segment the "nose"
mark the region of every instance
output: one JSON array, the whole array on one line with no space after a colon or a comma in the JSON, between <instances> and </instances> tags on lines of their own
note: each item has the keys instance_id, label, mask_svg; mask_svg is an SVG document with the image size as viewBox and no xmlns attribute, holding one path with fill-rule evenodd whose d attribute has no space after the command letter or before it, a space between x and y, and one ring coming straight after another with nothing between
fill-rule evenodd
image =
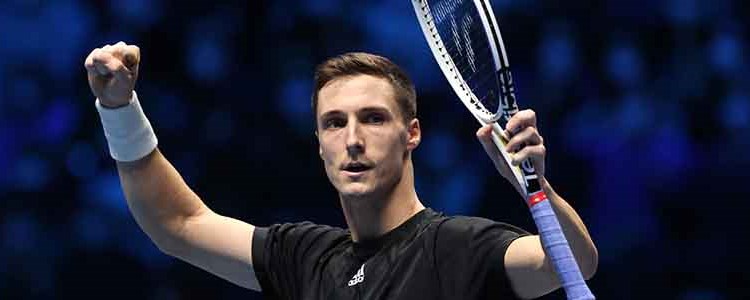
<instances>
[{"instance_id":1,"label":"nose","mask_svg":"<svg viewBox=\"0 0 750 300\"><path fill-rule=\"evenodd\" d=\"M360 126L356 120L347 122L346 135L346 148L348 153L351 157L355 157L360 154L364 153L364 141L361 135Z\"/></svg>"}]
</instances>

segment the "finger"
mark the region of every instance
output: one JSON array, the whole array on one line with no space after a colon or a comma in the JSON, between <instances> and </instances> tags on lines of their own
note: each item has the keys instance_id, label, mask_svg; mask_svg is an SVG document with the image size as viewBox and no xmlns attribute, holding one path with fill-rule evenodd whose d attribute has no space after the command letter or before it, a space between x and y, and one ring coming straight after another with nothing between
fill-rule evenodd
<instances>
[{"instance_id":1,"label":"finger","mask_svg":"<svg viewBox=\"0 0 750 300\"><path fill-rule=\"evenodd\" d=\"M476 134L479 139L484 139L489 138L492 130L492 126L490 125L484 125L477 130Z\"/></svg>"},{"instance_id":2,"label":"finger","mask_svg":"<svg viewBox=\"0 0 750 300\"><path fill-rule=\"evenodd\" d=\"M109 54L118 59L122 61L123 59L123 55L122 50L124 46L124 42L118 42L117 44L111 45L107 45L103 47L102 46L102 51L109 53Z\"/></svg>"},{"instance_id":3,"label":"finger","mask_svg":"<svg viewBox=\"0 0 750 300\"><path fill-rule=\"evenodd\" d=\"M140 51L139 47L132 45L127 45L123 47L123 61L126 67L130 68L137 67L140 61Z\"/></svg>"},{"instance_id":4,"label":"finger","mask_svg":"<svg viewBox=\"0 0 750 300\"><path fill-rule=\"evenodd\" d=\"M112 47L112 46L113 45L107 44L106 45L100 48L100 51L110 52L110 51Z\"/></svg>"},{"instance_id":5,"label":"finger","mask_svg":"<svg viewBox=\"0 0 750 300\"><path fill-rule=\"evenodd\" d=\"M112 56L105 52L101 49L96 49L92 52L91 56L92 64L97 76L107 76L111 74L110 70L106 66Z\"/></svg>"},{"instance_id":6,"label":"finger","mask_svg":"<svg viewBox=\"0 0 750 300\"><path fill-rule=\"evenodd\" d=\"M107 64L114 58L107 52L102 48L94 50L92 54L92 60L94 68L98 75L106 76L111 74L111 72L107 66Z\"/></svg>"},{"instance_id":7,"label":"finger","mask_svg":"<svg viewBox=\"0 0 750 300\"><path fill-rule=\"evenodd\" d=\"M498 134L502 142L505 144L510 140L510 136L508 136L505 130L503 130Z\"/></svg>"},{"instance_id":8,"label":"finger","mask_svg":"<svg viewBox=\"0 0 750 300\"><path fill-rule=\"evenodd\" d=\"M121 61L122 64L133 74L137 74L137 67L139 63L140 59L140 50L137 46L129 45L121 41L116 44L111 46L106 46L101 50L110 54L114 57Z\"/></svg>"},{"instance_id":9,"label":"finger","mask_svg":"<svg viewBox=\"0 0 750 300\"><path fill-rule=\"evenodd\" d=\"M483 126L479 128L476 134L478 138L483 139L485 139L489 141L492 141L492 133L494 132L493 128L491 124L488 124ZM504 143L508 141L509 139L507 135L506 135L504 131L501 131L498 135Z\"/></svg>"},{"instance_id":10,"label":"finger","mask_svg":"<svg viewBox=\"0 0 750 300\"><path fill-rule=\"evenodd\" d=\"M524 128L529 126L536 127L536 113L532 110L529 109L520 111L513 116L507 123L505 127L506 134L511 137L520 131Z\"/></svg>"},{"instance_id":11,"label":"finger","mask_svg":"<svg viewBox=\"0 0 750 300\"><path fill-rule=\"evenodd\" d=\"M111 46L105 46L104 51L108 52L117 58L121 60L126 67L129 67L137 63L138 53L139 51L137 47L128 45L121 41Z\"/></svg>"},{"instance_id":12,"label":"finger","mask_svg":"<svg viewBox=\"0 0 750 300\"><path fill-rule=\"evenodd\" d=\"M526 146L543 144L543 138L539 135L538 130L534 127L526 127L511 138L505 146L507 151L510 153L514 153L517 152Z\"/></svg>"},{"instance_id":13,"label":"finger","mask_svg":"<svg viewBox=\"0 0 750 300\"><path fill-rule=\"evenodd\" d=\"M539 162L543 162L545 154L546 154L546 150L545 146L540 144L540 145L529 146L525 147L516 153L511 155L511 165L517 166L527 159L532 159L532 164L533 162L536 166Z\"/></svg>"},{"instance_id":14,"label":"finger","mask_svg":"<svg viewBox=\"0 0 750 300\"><path fill-rule=\"evenodd\" d=\"M119 59L115 58L112 54L103 50L95 52L93 58L94 65L99 73L104 76L109 76L109 75L118 77L121 79L128 79L130 72Z\"/></svg>"},{"instance_id":15,"label":"finger","mask_svg":"<svg viewBox=\"0 0 750 300\"><path fill-rule=\"evenodd\" d=\"M99 75L94 65L93 58L94 53L98 50L98 48L93 50L92 50L86 58L84 63L84 67L85 67L89 75L92 76Z\"/></svg>"},{"instance_id":16,"label":"finger","mask_svg":"<svg viewBox=\"0 0 750 300\"><path fill-rule=\"evenodd\" d=\"M493 163L498 170L501 170L501 174L506 175L502 172L508 167L505 161L502 157L502 154L492 138L493 131L491 125L485 125L478 130L476 134L485 151L491 159Z\"/></svg>"},{"instance_id":17,"label":"finger","mask_svg":"<svg viewBox=\"0 0 750 300\"><path fill-rule=\"evenodd\" d=\"M499 151L494 143L492 139L492 125L486 125L480 128L479 128L476 134L480 142L489 156L493 157L497 155L494 154L499 154Z\"/></svg>"}]
</instances>

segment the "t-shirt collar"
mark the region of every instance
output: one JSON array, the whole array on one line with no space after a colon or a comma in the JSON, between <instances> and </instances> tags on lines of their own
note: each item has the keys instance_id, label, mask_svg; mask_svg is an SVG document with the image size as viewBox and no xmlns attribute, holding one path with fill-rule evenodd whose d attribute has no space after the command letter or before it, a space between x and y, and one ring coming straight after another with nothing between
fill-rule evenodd
<instances>
[{"instance_id":1,"label":"t-shirt collar","mask_svg":"<svg viewBox=\"0 0 750 300\"><path fill-rule=\"evenodd\" d=\"M371 239L358 241L353 243L353 249L355 256L363 259L367 259L379 251L383 247L387 245L404 239L409 236L414 235L420 224L436 212L429 208L425 208L414 215L392 230L379 237Z\"/></svg>"}]
</instances>

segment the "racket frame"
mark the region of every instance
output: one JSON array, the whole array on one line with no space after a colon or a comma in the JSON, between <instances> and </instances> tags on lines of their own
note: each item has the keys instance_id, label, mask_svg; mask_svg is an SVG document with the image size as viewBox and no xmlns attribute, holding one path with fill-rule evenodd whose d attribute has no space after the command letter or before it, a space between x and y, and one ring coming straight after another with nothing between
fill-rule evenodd
<instances>
[{"instance_id":1,"label":"racket frame","mask_svg":"<svg viewBox=\"0 0 750 300\"><path fill-rule=\"evenodd\" d=\"M509 166L521 187L524 198L529 206L545 250L550 257L568 299L577 300L590 300L595 299L585 282L550 202L539 184L537 175L530 159L526 159L517 167L513 166L509 155L505 149L507 142L500 134L504 130L498 121L503 121L507 126L507 121L518 111L513 84L505 49L494 14L487 0L472 0L476 9L479 13L491 50L496 69L495 74L500 81L500 87L498 111L493 114L488 111L476 97L464 80L446 49L432 18L429 5L426 0L412 0L420 25L439 66L456 94L481 125L492 124L492 139ZM454 0L461 4L464 0ZM501 60L498 51L502 56Z\"/></svg>"},{"instance_id":2,"label":"racket frame","mask_svg":"<svg viewBox=\"0 0 750 300\"><path fill-rule=\"evenodd\" d=\"M448 53L436 27L429 6L423 0L411 0L417 13L420 26L429 44L429 47L439 66L457 96L481 125L492 124L492 139L498 148L503 158L512 171L515 178L519 184L524 198L528 197L528 181L526 177L536 178L535 174L531 176L525 175L520 166L515 166L511 163L512 159L505 146L508 142L500 135L504 130L498 121L501 117L505 117L505 122L518 110L513 90L508 91L514 99L510 101L502 99L503 95L499 92L500 104L497 112L491 112L485 108L476 96L471 90ZM498 27L493 14L489 12L489 21L486 15L480 14L480 20L485 31L487 39L492 36L497 37L500 48L498 52L495 41L488 40L497 72L500 68L508 69L508 62L501 36L496 33ZM483 0L473 0L475 6L479 7L488 3L482 3ZM509 110L510 114L502 113Z\"/></svg>"}]
</instances>

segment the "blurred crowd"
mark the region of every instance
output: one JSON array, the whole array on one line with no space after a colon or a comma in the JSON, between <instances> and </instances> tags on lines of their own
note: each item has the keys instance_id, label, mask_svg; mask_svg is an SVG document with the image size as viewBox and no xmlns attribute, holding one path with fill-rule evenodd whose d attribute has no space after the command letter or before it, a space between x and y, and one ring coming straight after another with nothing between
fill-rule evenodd
<instances>
[{"instance_id":1,"label":"blurred crowd","mask_svg":"<svg viewBox=\"0 0 750 300\"><path fill-rule=\"evenodd\" d=\"M126 206L86 80L83 60L92 49L121 41L140 46L142 57L137 92L158 136L161 150L213 211L258 225L307 220L344 227L335 191L328 182L318 155L310 101L313 68L325 58L350 51L367 51L387 56L407 70L417 87L423 142L414 154L418 193L425 204L449 214L476 215L535 229L523 201L496 172L473 135L478 126L457 100L430 54L408 1L387 0L243 1L190 2L159 0L103 1L6 1L0 2L0 299L223 299L228 298L261 299L259 294L239 288L159 252L131 217ZM750 291L745 280L748 220L740 214L750 208L746 169L750 166L750 34L750 7L746 2L725 0L599 1L523 1L499 0L492 1L502 31L522 107L535 109L548 150L547 175L552 184L580 213L600 251L599 272L589 284L599 299L743 299ZM559 292L544 299L564 299Z\"/></svg>"}]
</instances>

